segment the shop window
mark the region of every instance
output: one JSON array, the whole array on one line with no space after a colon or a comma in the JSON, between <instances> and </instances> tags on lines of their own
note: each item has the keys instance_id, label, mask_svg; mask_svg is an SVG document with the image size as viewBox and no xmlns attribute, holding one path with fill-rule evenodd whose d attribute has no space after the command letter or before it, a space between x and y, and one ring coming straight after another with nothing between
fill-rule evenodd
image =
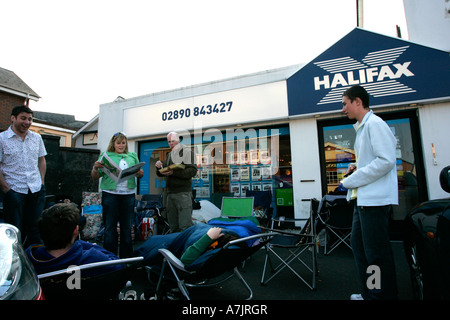
<instances>
[{"instance_id":1,"label":"shop window","mask_svg":"<svg viewBox=\"0 0 450 320\"><path fill-rule=\"evenodd\" d=\"M246 197L246 190L268 190L272 191L274 207L275 206L277 189L292 188L292 168L289 131L288 127L279 127L263 129L251 129L243 130L239 133L219 132L221 141L210 139L203 134L201 143L191 143L198 171L193 180L193 187L196 191L196 199L201 200L211 200L214 194L225 193L237 197ZM162 193L165 185L164 179L156 176L154 165L157 160L165 161L169 149L166 141L143 142L140 146L140 159L149 163L149 173L148 180L140 179L140 193ZM193 142L198 140L193 138Z\"/></svg>"},{"instance_id":2,"label":"shop window","mask_svg":"<svg viewBox=\"0 0 450 320\"><path fill-rule=\"evenodd\" d=\"M291 163L290 150L290 142L289 135L284 135L277 138L279 142L277 145L278 150L271 150L272 141L272 137L256 138L250 138L233 143L226 141L220 146L211 149L209 144L195 145L196 152L198 171L197 175L194 179L194 187L196 190L197 198L209 199L213 193L231 193L236 197L246 197L246 190L254 190L259 191L270 190L274 195L274 189L279 188L292 187ZM271 152L277 152L276 156Z\"/></svg>"}]
</instances>

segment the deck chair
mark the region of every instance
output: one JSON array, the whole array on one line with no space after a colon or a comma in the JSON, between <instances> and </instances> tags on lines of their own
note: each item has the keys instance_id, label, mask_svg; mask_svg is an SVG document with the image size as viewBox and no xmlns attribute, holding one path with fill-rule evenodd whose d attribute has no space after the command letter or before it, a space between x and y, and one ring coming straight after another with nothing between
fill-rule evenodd
<instances>
[{"instance_id":1,"label":"deck chair","mask_svg":"<svg viewBox=\"0 0 450 320\"><path fill-rule=\"evenodd\" d=\"M315 224L314 223L317 211L319 201L315 199L311 199L310 213L308 218L298 218L290 219L282 217L272 218L271 224L271 228L265 228L266 230L278 233L270 242L265 244L266 253L262 275L261 284L265 285L279 274L283 269L288 269L311 290L315 290L316 286L316 278L318 274ZM292 229L284 229L284 224L295 224L304 222L304 226L300 229L296 228ZM307 280L303 272L310 274L310 279ZM272 273L267 279L269 266ZM271 259L275 259L274 263Z\"/></svg>"},{"instance_id":2,"label":"deck chair","mask_svg":"<svg viewBox=\"0 0 450 320\"><path fill-rule=\"evenodd\" d=\"M322 200L320 205L318 217L326 232L324 250L324 254L328 255L340 245L343 244L351 250L350 237L351 237L353 213L353 205L348 202L344 196L325 196ZM328 241L333 240L331 244Z\"/></svg>"},{"instance_id":3,"label":"deck chair","mask_svg":"<svg viewBox=\"0 0 450 320\"><path fill-rule=\"evenodd\" d=\"M144 258L142 257L134 257L136 258L119 259L100 262L83 265L78 267L81 272L81 277L79 281L80 288L69 288L68 283L73 281L73 273L69 268L48 273L37 275L44 295L47 300L115 300L119 298L120 291L125 287L127 282L131 277L136 268L136 264ZM83 270L107 266L116 264L126 264L125 268L100 275L88 277L83 275Z\"/></svg>"},{"instance_id":4,"label":"deck chair","mask_svg":"<svg viewBox=\"0 0 450 320\"><path fill-rule=\"evenodd\" d=\"M163 288L163 283L172 279L176 284L185 299L192 300L187 287L209 287L216 286L235 276L239 279L248 292L247 300L253 299L253 291L237 268L242 262L256 252L269 241L276 234L270 233L259 234L231 241L223 247L219 249L213 250L204 254L190 265L186 267L169 249L158 249L164 258L159 277L156 289L156 295L157 299L163 299L164 295ZM244 247L236 245L246 241L260 239L253 247ZM154 270L150 267L146 267L148 272ZM166 274L168 266L170 273Z\"/></svg>"}]
</instances>

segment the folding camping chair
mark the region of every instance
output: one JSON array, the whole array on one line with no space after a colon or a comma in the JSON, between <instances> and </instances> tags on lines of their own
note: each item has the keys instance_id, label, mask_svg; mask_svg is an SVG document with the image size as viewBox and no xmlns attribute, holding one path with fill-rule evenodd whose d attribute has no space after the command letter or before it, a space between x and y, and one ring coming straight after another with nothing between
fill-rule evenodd
<instances>
[{"instance_id":1,"label":"folding camping chair","mask_svg":"<svg viewBox=\"0 0 450 320\"><path fill-rule=\"evenodd\" d=\"M163 194L143 194L141 200L136 200L135 204L136 224L138 231L141 231L141 226L144 218L148 218L153 217L156 221L156 234L165 234L169 233L170 229L169 224L163 213L165 209L163 205Z\"/></svg>"},{"instance_id":2,"label":"folding camping chair","mask_svg":"<svg viewBox=\"0 0 450 320\"><path fill-rule=\"evenodd\" d=\"M272 216L272 210L271 206L272 200L272 192L269 190L264 191L246 190L246 197L254 197L254 208L255 212L260 212L262 213L256 216L262 225L267 225L267 224Z\"/></svg>"},{"instance_id":3,"label":"folding camping chair","mask_svg":"<svg viewBox=\"0 0 450 320\"><path fill-rule=\"evenodd\" d=\"M105 261L78 266L76 268L69 268L38 275L39 281L46 299L51 300L114 300L119 298L119 294L129 280L136 268L136 263L143 260L143 257L129 258ZM83 276L83 270L108 266L118 264L126 264L125 268L118 270L109 272L96 276ZM79 279L74 279L76 270L81 271ZM73 284L74 288L69 287L69 283ZM76 285L78 280L79 287Z\"/></svg>"},{"instance_id":4,"label":"folding camping chair","mask_svg":"<svg viewBox=\"0 0 450 320\"><path fill-rule=\"evenodd\" d=\"M289 219L282 217L272 218L271 229L265 228L267 230L278 233L270 242L265 244L266 254L262 275L261 284L265 285L286 268L288 269L298 278L312 290L316 289L316 276L318 275L317 256L315 225L315 218L317 214L317 209L319 201L315 199L307 200L311 202L309 218L299 218ZM301 229L283 229L285 224L295 224L300 222L305 222ZM267 279L266 275L268 264L270 265L273 274ZM306 281L306 276L300 274L300 272L305 271L311 274L311 279ZM277 258L278 263L275 267L272 262L271 257Z\"/></svg>"},{"instance_id":5,"label":"folding camping chair","mask_svg":"<svg viewBox=\"0 0 450 320\"><path fill-rule=\"evenodd\" d=\"M353 205L348 202L347 201L345 196L326 195L322 200L319 206L319 212L318 216L319 222L321 222L326 232L325 239L324 254L328 255L340 245L344 244L351 250L350 237L351 237L353 213ZM328 242L330 238L335 238L334 242L330 245Z\"/></svg>"},{"instance_id":6,"label":"folding camping chair","mask_svg":"<svg viewBox=\"0 0 450 320\"><path fill-rule=\"evenodd\" d=\"M163 299L164 295L163 288L163 282L170 280L170 277L166 276L166 267L168 266L180 291L187 300L191 299L188 289L188 287L212 287L222 283L235 276L237 277L247 290L249 295L247 300L253 299L253 291L242 275L238 270L238 266L249 257L256 252L269 241L276 234L270 233L259 234L231 241L221 248L203 254L197 261L202 258L201 262L197 263L195 262L186 267L172 252L167 249L158 249L164 258L159 278L156 289L156 299ZM236 246L240 243L256 239L261 239L254 246L250 247ZM151 267L146 267L150 278Z\"/></svg>"}]
</instances>

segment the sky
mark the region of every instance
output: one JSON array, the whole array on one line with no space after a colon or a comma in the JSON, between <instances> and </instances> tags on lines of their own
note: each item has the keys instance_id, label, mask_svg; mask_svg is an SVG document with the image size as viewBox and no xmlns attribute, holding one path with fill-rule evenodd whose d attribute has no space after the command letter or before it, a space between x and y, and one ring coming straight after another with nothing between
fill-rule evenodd
<instances>
[{"instance_id":1,"label":"sky","mask_svg":"<svg viewBox=\"0 0 450 320\"><path fill-rule=\"evenodd\" d=\"M111 102L119 96L129 98L242 75L309 62L342 38L356 27L356 0L229 0L225 1L207 0L130 0L126 1L108 0L0 0L0 33L2 41L0 52L0 67L13 71L41 97L38 102L31 102L30 107L34 110L75 115L76 120L88 121L98 114L100 105ZM402 0L364 0L364 29L390 36L396 37L396 25L400 26L403 39L409 39Z\"/></svg>"}]
</instances>

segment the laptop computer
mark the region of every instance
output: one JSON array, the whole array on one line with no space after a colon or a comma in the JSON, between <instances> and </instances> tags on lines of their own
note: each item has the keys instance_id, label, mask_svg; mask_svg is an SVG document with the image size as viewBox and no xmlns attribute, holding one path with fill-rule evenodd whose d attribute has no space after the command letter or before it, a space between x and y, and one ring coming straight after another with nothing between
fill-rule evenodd
<instances>
[{"instance_id":1,"label":"laptop computer","mask_svg":"<svg viewBox=\"0 0 450 320\"><path fill-rule=\"evenodd\" d=\"M253 197L242 197L238 198L232 197L223 197L222 199L221 216L224 217L235 218L252 216L254 199Z\"/></svg>"}]
</instances>

